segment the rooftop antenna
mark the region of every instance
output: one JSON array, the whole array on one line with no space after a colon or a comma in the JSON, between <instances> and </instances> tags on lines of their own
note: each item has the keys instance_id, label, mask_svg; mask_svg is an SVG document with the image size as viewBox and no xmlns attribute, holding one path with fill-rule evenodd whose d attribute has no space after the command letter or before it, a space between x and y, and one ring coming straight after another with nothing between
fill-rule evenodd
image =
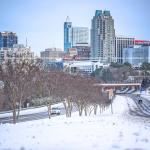
<instances>
[{"instance_id":1,"label":"rooftop antenna","mask_svg":"<svg viewBox=\"0 0 150 150\"><path fill-rule=\"evenodd\" d=\"M70 22L70 17L68 16L67 15L66 22Z\"/></svg>"},{"instance_id":2,"label":"rooftop antenna","mask_svg":"<svg viewBox=\"0 0 150 150\"><path fill-rule=\"evenodd\" d=\"M28 45L27 36L26 39L26 48Z\"/></svg>"}]
</instances>

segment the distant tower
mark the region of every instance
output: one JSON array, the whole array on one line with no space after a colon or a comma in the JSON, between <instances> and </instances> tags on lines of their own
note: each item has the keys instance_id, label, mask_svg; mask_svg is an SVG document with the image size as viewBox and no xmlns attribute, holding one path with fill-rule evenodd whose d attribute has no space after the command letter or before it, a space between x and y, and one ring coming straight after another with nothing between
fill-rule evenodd
<instances>
[{"instance_id":1,"label":"distant tower","mask_svg":"<svg viewBox=\"0 0 150 150\"><path fill-rule=\"evenodd\" d=\"M73 47L72 46L72 22L70 22L70 19L67 15L66 22L64 22L64 52L67 53L69 48Z\"/></svg>"},{"instance_id":2,"label":"distant tower","mask_svg":"<svg viewBox=\"0 0 150 150\"><path fill-rule=\"evenodd\" d=\"M26 39L26 48L28 45L27 36Z\"/></svg>"},{"instance_id":3,"label":"distant tower","mask_svg":"<svg viewBox=\"0 0 150 150\"><path fill-rule=\"evenodd\" d=\"M71 22L70 19L70 17L68 15L66 18L66 22Z\"/></svg>"},{"instance_id":4,"label":"distant tower","mask_svg":"<svg viewBox=\"0 0 150 150\"><path fill-rule=\"evenodd\" d=\"M112 62L116 61L115 58L115 36L114 21L109 11L96 10L95 15L92 20L91 31L91 57L95 59L98 59L102 61L108 62Z\"/></svg>"}]
</instances>

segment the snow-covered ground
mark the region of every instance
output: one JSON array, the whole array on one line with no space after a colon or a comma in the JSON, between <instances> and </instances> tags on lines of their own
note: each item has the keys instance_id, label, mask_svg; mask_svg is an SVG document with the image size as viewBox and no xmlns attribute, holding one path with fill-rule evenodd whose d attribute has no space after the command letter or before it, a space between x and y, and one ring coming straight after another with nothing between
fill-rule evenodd
<instances>
[{"instance_id":1,"label":"snow-covered ground","mask_svg":"<svg viewBox=\"0 0 150 150\"><path fill-rule=\"evenodd\" d=\"M109 108L105 113L96 115L96 116L93 115L86 117L85 116L79 117L77 113L74 113L71 118L67 118L64 116L58 116L51 119L45 119L23 123L19 123L15 125L11 124L4 124L0 125L0 150L150 150L150 118L142 118L129 115L129 108L136 107L133 101L129 98L118 96L114 101L113 106L114 114L111 113Z\"/></svg>"}]
</instances>

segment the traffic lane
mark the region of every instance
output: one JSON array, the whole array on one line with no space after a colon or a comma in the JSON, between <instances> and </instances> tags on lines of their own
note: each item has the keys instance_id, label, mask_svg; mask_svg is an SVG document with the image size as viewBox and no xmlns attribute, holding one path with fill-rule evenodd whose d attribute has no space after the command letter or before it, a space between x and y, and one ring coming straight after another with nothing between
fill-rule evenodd
<instances>
[{"instance_id":1,"label":"traffic lane","mask_svg":"<svg viewBox=\"0 0 150 150\"><path fill-rule=\"evenodd\" d=\"M32 114L24 115L19 116L19 120L18 118L17 123L20 122L30 121L35 120L43 119L48 118L48 111L44 112L36 113ZM5 118L1 118L0 120L0 124L5 123L13 123L13 117L7 117ZM62 108L61 109L60 115L64 115L65 114L65 110L66 109ZM54 114L50 116L54 117L56 116L58 116Z\"/></svg>"},{"instance_id":2,"label":"traffic lane","mask_svg":"<svg viewBox=\"0 0 150 150\"><path fill-rule=\"evenodd\" d=\"M128 95L128 97L132 98L136 104L139 109L139 111L141 111L144 115L145 116L146 114L146 117L150 117L150 107L149 109L150 102L145 99L142 98L142 97L132 94L133 95ZM141 100L142 100L142 102L138 101Z\"/></svg>"}]
</instances>

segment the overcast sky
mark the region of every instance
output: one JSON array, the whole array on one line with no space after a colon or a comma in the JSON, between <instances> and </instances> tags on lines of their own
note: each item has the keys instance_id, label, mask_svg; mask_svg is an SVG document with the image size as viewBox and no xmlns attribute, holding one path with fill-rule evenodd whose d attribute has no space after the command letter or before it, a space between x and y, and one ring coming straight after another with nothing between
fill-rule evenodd
<instances>
[{"instance_id":1,"label":"overcast sky","mask_svg":"<svg viewBox=\"0 0 150 150\"><path fill-rule=\"evenodd\" d=\"M37 54L46 48L53 47L63 48L63 24L67 16L69 16L74 26L80 26L91 27L91 20L94 14L96 9L110 10L115 22L115 26L116 34L134 37L138 39L150 40L150 0L0 0L0 31L12 31L17 33L19 39L19 43L25 44L26 36L28 40L28 43Z\"/></svg>"}]
</instances>

